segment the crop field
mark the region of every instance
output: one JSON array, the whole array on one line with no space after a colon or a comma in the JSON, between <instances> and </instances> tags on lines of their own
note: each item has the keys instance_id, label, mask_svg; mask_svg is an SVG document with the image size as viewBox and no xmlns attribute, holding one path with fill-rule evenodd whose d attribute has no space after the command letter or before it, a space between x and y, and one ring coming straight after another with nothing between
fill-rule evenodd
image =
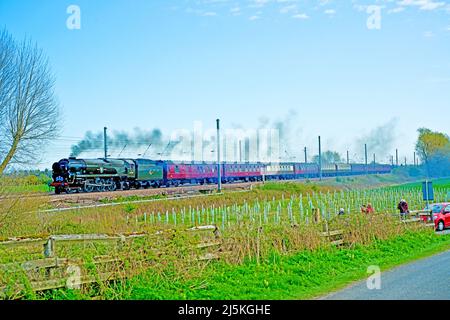
<instances>
[{"instance_id":1,"label":"crop field","mask_svg":"<svg viewBox=\"0 0 450 320\"><path fill-rule=\"evenodd\" d=\"M59 235L99 235L107 237L130 237L131 241L97 241L61 242L51 257L83 266L83 273L95 280L77 290L64 288L36 292L30 280L30 272L17 271L17 264L24 266L27 261L48 261L48 254L42 251L41 239L32 245L0 245L0 289L7 298L54 299L89 299L94 297L102 299L167 298L221 298L209 290L225 280L220 274L224 272L248 272L254 268L267 270L287 264L298 255L311 255L311 265L324 263L317 260L321 253L335 255L336 263L345 263L341 255L365 254L366 250L377 250L387 242L403 237L411 238L411 242L428 239L429 245L417 245L410 255L402 256L405 261L428 250L438 250L448 245L448 236L436 237L432 231L419 224L403 224L396 214L398 200L406 198L412 210L424 209L420 185L350 189L321 183L271 182L244 192L231 192L181 199L157 199L153 202L116 204L103 207L79 208L63 212L46 212L41 210L51 208L50 198L5 198L0 201L0 240L7 243L23 239L36 240ZM278 292L275 296L244 292L240 295L230 295L231 298L257 298L266 297L279 298L308 297L324 289L323 284L330 280L322 274L317 286L312 285L310 277L302 285L305 291ZM435 201L445 201L449 197L450 187L445 183L435 185ZM344 244L345 248L337 248L322 234L336 230L341 237L338 242ZM361 214L361 205L370 203L375 208L375 214ZM31 274L42 283L48 273ZM389 265L404 261L392 257L384 261ZM340 281L357 278L362 272L349 274ZM345 210L345 215L337 216L341 207ZM179 283L179 289L169 284ZM215 227L203 231L204 226ZM312 276L316 272L309 267ZM163 291L158 296L158 287ZM104 276L113 273L114 277Z\"/></svg>"},{"instance_id":2,"label":"crop field","mask_svg":"<svg viewBox=\"0 0 450 320\"><path fill-rule=\"evenodd\" d=\"M441 189L450 188L450 178L443 178L441 179L436 179L432 180L433 184L434 187L437 188ZM399 186L393 187L394 189L411 188L417 188L421 189L422 187L422 181L420 182L415 182L409 183Z\"/></svg>"}]
</instances>

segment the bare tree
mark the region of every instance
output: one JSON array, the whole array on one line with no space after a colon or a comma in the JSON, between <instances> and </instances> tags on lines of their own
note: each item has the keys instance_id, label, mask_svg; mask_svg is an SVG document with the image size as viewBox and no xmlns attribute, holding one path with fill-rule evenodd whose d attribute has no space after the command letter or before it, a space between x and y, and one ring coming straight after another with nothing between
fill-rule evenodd
<instances>
[{"instance_id":1,"label":"bare tree","mask_svg":"<svg viewBox=\"0 0 450 320\"><path fill-rule=\"evenodd\" d=\"M2 105L2 112L0 138L4 145L4 150L0 167L1 175L9 163L26 163L36 159L40 156L39 152L45 143L57 135L59 126L59 104L56 99L54 91L54 77L51 72L48 61L41 49L30 41L25 40L18 45L12 45L13 56L6 58L7 64L4 83L11 83L12 87L1 88L0 96L4 96L0 101ZM11 37L4 31L0 41L4 40L7 46L11 46Z\"/></svg>"},{"instance_id":2,"label":"bare tree","mask_svg":"<svg viewBox=\"0 0 450 320\"><path fill-rule=\"evenodd\" d=\"M13 81L14 77L13 72L13 61L14 57L15 45L13 40L11 36L4 30L0 32L0 121L2 121L6 110L6 107L9 103L12 95L11 95L13 88Z\"/></svg>"}]
</instances>

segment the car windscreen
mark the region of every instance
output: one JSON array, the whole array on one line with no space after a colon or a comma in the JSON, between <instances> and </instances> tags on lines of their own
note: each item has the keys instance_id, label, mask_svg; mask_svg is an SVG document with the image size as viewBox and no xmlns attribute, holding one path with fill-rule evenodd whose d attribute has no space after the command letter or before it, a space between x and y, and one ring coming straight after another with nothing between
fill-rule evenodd
<instances>
[{"instance_id":1,"label":"car windscreen","mask_svg":"<svg viewBox=\"0 0 450 320\"><path fill-rule=\"evenodd\" d=\"M443 205L434 205L432 208L432 213L440 213L442 211Z\"/></svg>"}]
</instances>

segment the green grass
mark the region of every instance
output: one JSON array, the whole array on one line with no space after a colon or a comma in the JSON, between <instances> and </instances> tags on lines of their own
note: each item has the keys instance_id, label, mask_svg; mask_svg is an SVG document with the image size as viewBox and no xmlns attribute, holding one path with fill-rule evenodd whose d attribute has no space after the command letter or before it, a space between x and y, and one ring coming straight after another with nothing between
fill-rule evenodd
<instances>
[{"instance_id":1,"label":"green grass","mask_svg":"<svg viewBox=\"0 0 450 320\"><path fill-rule=\"evenodd\" d=\"M430 179L432 180L429 180L433 182L433 186L437 188L450 188L450 178L443 178L441 179ZM422 188L422 182L426 180L424 179L421 181L415 182L402 185L396 188Z\"/></svg>"},{"instance_id":2,"label":"green grass","mask_svg":"<svg viewBox=\"0 0 450 320\"><path fill-rule=\"evenodd\" d=\"M437 236L430 232L408 233L390 240L378 241L366 246L361 245L351 249L339 249L332 248L300 252L289 256L272 253L258 265L255 261L246 261L242 264L234 265L218 262L205 265L193 265L187 270L177 265L171 265L173 256L159 262L164 266L164 270L142 269L136 277L110 286L100 294L93 292L105 299L307 299L330 291L367 276L366 271L369 265L379 265L383 270L437 252L450 248L450 236ZM256 199L272 201L272 219L278 202L286 208L292 194L296 196L310 194L338 190L344 186L332 186L309 182L305 183L286 182L282 183L269 182L246 193L228 193L206 197L161 201L142 204L130 204L108 208L98 208L73 211L69 213L59 214L38 215L22 214L33 210L27 208L16 211L24 216L13 216L0 234L4 236L14 236L28 234L99 233L135 232L152 230L166 224L144 224L142 215L154 212L169 213L168 219L172 220L172 207L178 214L177 220L179 226L181 218L180 210L191 206L198 211L195 216L202 212L202 222L208 221L201 208L240 205L245 202L251 206ZM68 299L90 299L90 293L80 293L63 290L51 294L45 298ZM282 239L287 233L270 233L270 242ZM336 182L346 185L360 181L360 179L346 178ZM285 223L287 220L287 209L280 211ZM238 214L230 209L230 220ZM437 182L445 186L450 179ZM299 217L298 207L294 207L294 214ZM114 201L134 199L134 197L118 199ZM298 206L298 198L294 198L293 204ZM381 180L370 177L372 182ZM217 222L221 216L216 212ZM83 257L82 250L76 254ZM243 212L241 206L238 211Z\"/></svg>"},{"instance_id":3,"label":"green grass","mask_svg":"<svg viewBox=\"0 0 450 320\"><path fill-rule=\"evenodd\" d=\"M36 185L30 184L28 185L24 185L6 186L2 186L1 190L3 194L18 194L37 193L44 193L52 191L52 190L48 185L44 184L38 184Z\"/></svg>"},{"instance_id":4,"label":"green grass","mask_svg":"<svg viewBox=\"0 0 450 320\"><path fill-rule=\"evenodd\" d=\"M124 196L120 195L120 191L116 191L118 192L118 196L115 198L111 199L107 198L103 199L100 199L99 203L118 203L127 202L151 200L163 199L167 198L167 195L163 194L159 194L147 196L134 195L132 196Z\"/></svg>"},{"instance_id":5,"label":"green grass","mask_svg":"<svg viewBox=\"0 0 450 320\"><path fill-rule=\"evenodd\" d=\"M209 299L266 299L270 300L287 299L309 299L343 287L353 281L367 277L366 268L371 265L378 265L383 270L450 248L450 236L438 236L430 232L410 232L387 241L378 241L368 246L358 246L352 249L325 249L313 252L307 251L290 256L271 255L268 259L258 265L254 262L247 262L242 265L234 266L221 263L212 264L197 276L189 280L178 277L176 273L169 270L164 275L148 272L130 280L128 284L128 289L123 291L125 299Z\"/></svg>"},{"instance_id":6,"label":"green grass","mask_svg":"<svg viewBox=\"0 0 450 320\"><path fill-rule=\"evenodd\" d=\"M312 191L317 192L321 189L325 191L332 188L319 187L316 183L311 183L308 179L303 182L297 182L293 181L289 182L284 181L280 182L271 181L257 187L255 188L262 191L278 191L288 193L292 193L294 194L311 192Z\"/></svg>"}]
</instances>

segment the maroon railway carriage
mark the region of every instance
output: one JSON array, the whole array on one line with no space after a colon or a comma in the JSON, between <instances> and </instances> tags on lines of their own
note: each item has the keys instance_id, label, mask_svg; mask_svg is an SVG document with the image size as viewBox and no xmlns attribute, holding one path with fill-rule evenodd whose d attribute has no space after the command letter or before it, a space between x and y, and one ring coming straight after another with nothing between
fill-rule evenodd
<instances>
[{"instance_id":1,"label":"maroon railway carriage","mask_svg":"<svg viewBox=\"0 0 450 320\"><path fill-rule=\"evenodd\" d=\"M185 163L167 162L166 167L167 184L177 186L181 184L192 183L197 183L204 184L217 182L217 164L207 163ZM226 163L221 165L221 172L222 182L245 181L255 181L262 180L262 176L261 171L263 167L263 164L245 163Z\"/></svg>"},{"instance_id":2,"label":"maroon railway carriage","mask_svg":"<svg viewBox=\"0 0 450 320\"><path fill-rule=\"evenodd\" d=\"M226 182L241 181L255 181L262 180L262 174L261 172L264 166L259 163L227 163L223 165L224 169L224 179Z\"/></svg>"},{"instance_id":3,"label":"maroon railway carriage","mask_svg":"<svg viewBox=\"0 0 450 320\"><path fill-rule=\"evenodd\" d=\"M182 163L168 162L166 166L167 176L167 181L169 185L178 185L188 183L199 183L203 184L217 182L217 164L195 163ZM222 176L223 174L223 167L222 169Z\"/></svg>"},{"instance_id":4,"label":"maroon railway carriage","mask_svg":"<svg viewBox=\"0 0 450 320\"><path fill-rule=\"evenodd\" d=\"M319 168L318 164L310 163L296 163L294 167L295 169L295 174L296 176L301 178L306 177L317 177L319 174Z\"/></svg>"}]
</instances>

